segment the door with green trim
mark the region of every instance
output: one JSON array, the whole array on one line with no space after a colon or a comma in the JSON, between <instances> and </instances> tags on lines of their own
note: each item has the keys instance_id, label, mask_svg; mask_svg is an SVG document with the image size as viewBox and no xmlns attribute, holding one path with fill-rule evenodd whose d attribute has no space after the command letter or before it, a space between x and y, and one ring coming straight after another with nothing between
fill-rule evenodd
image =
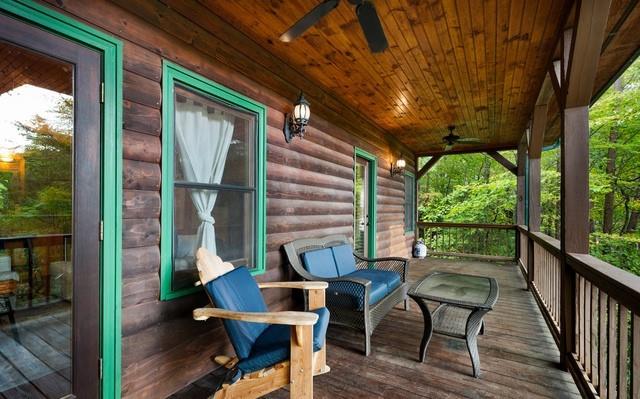
<instances>
[{"instance_id":1,"label":"door with green trim","mask_svg":"<svg viewBox=\"0 0 640 399\"><path fill-rule=\"evenodd\" d=\"M0 222L0 397L59 398L68 397L95 398L100 396L100 313L101 162L101 53L0 13Z\"/></svg>"},{"instance_id":2,"label":"door with green trim","mask_svg":"<svg viewBox=\"0 0 640 399\"><path fill-rule=\"evenodd\" d=\"M355 160L354 175L354 252L360 256L371 257L375 256L375 222L376 218L375 205L375 182L376 176L375 159L364 154L360 155L356 154Z\"/></svg>"}]
</instances>

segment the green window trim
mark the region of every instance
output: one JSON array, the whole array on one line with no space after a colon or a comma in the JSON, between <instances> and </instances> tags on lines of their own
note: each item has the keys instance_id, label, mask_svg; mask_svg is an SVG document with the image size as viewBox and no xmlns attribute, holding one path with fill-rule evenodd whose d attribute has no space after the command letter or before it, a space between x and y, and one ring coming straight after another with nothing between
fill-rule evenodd
<instances>
[{"instance_id":1,"label":"green window trim","mask_svg":"<svg viewBox=\"0 0 640 399\"><path fill-rule=\"evenodd\" d=\"M172 284L173 253L173 232L174 148L174 92L176 83L189 88L206 96L256 114L257 118L256 129L256 156L255 163L256 183L255 224L255 267L250 271L254 276L264 273L266 265L266 107L262 104L206 78L177 64L164 60L163 67L162 88L163 92L162 121L162 142L161 237L160 300L170 300L200 291L202 287L191 287L173 291Z\"/></svg>"},{"instance_id":2,"label":"green window trim","mask_svg":"<svg viewBox=\"0 0 640 399\"><path fill-rule=\"evenodd\" d=\"M406 218L407 210L405 204L405 234L412 234L415 232L417 215L417 209L416 192L417 192L415 184L416 184L415 176L412 172L404 171L405 181L406 184L406 177L409 177L413 186L412 192L413 196L413 206L411 212L413 213L413 217L411 225L408 225L406 222L407 216ZM405 202L406 200L406 188L405 186Z\"/></svg>"},{"instance_id":3,"label":"green window trim","mask_svg":"<svg viewBox=\"0 0 640 399\"><path fill-rule=\"evenodd\" d=\"M375 258L376 254L377 234L377 157L374 155L360 148L356 147L354 149L354 177L355 175L355 157L360 157L366 160L370 163L370 171L374 172L369 174L369 188L368 193L370 201L369 202L369 230L367 246L368 250L367 257L371 258Z\"/></svg>"},{"instance_id":4,"label":"green window trim","mask_svg":"<svg viewBox=\"0 0 640 399\"><path fill-rule=\"evenodd\" d=\"M101 312L100 319L102 371L101 398L121 398L121 311L122 263L122 150L122 98L123 46L122 41L30 0L13 0L0 2L0 11L80 44L94 49L102 53L102 73L104 85L104 101L102 111L102 194L101 213L104 226L104 237L101 247Z\"/></svg>"}]
</instances>

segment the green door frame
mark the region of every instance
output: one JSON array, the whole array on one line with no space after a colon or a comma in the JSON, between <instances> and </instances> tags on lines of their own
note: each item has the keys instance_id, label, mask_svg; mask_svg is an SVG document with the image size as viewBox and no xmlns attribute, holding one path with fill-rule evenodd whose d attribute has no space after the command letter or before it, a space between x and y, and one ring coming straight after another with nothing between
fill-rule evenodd
<instances>
[{"instance_id":1,"label":"green door frame","mask_svg":"<svg viewBox=\"0 0 640 399\"><path fill-rule=\"evenodd\" d=\"M121 398L121 324L122 206L122 72L122 42L117 39L55 11L29 0L0 0L0 13L19 19L84 46L89 47L102 53L102 75L104 86L104 95L102 111L102 136L101 140L102 162L102 195L101 212L103 223L103 239L101 245L101 312L100 316L102 373L101 390L102 398Z\"/></svg>"},{"instance_id":2,"label":"green door frame","mask_svg":"<svg viewBox=\"0 0 640 399\"><path fill-rule=\"evenodd\" d=\"M368 161L369 165L368 178L369 176L368 187L368 198L369 196L368 206L369 222L367 238L367 257L371 258L375 258L376 254L377 213L377 157L374 155L360 148L356 147L354 149L354 179L355 177L356 157L359 157Z\"/></svg>"}]
</instances>

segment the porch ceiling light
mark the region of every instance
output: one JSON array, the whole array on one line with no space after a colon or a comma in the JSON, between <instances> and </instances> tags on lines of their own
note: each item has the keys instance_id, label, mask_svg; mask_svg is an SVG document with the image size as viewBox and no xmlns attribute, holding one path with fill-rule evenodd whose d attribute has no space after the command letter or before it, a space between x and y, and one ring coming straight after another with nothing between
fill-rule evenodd
<instances>
[{"instance_id":1,"label":"porch ceiling light","mask_svg":"<svg viewBox=\"0 0 640 399\"><path fill-rule=\"evenodd\" d=\"M303 138L310 116L310 109L309 102L304 97L301 92L294 106L293 113L289 114L285 114L285 124L283 130L286 142L290 143L293 137L297 136Z\"/></svg>"},{"instance_id":2,"label":"porch ceiling light","mask_svg":"<svg viewBox=\"0 0 640 399\"><path fill-rule=\"evenodd\" d=\"M391 175L393 177L394 175L401 174L403 173L406 166L406 161L402 158L396 159L395 166L392 162L390 169Z\"/></svg>"}]
</instances>

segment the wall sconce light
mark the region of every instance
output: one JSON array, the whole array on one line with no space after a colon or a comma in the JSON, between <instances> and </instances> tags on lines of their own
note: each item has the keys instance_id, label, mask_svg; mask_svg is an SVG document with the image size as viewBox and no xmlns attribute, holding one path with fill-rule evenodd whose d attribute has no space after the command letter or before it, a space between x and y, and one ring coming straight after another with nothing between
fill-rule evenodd
<instances>
[{"instance_id":1,"label":"wall sconce light","mask_svg":"<svg viewBox=\"0 0 640 399\"><path fill-rule=\"evenodd\" d=\"M310 111L309 102L304 97L301 92L294 106L293 113L289 114L285 114L285 124L283 130L286 142L290 143L293 137L297 136L303 138L310 116Z\"/></svg>"},{"instance_id":2,"label":"wall sconce light","mask_svg":"<svg viewBox=\"0 0 640 399\"><path fill-rule=\"evenodd\" d=\"M396 160L395 166L392 162L390 171L391 177L398 174L402 174L403 173L406 166L406 162L404 159L400 158L401 159Z\"/></svg>"}]
</instances>

